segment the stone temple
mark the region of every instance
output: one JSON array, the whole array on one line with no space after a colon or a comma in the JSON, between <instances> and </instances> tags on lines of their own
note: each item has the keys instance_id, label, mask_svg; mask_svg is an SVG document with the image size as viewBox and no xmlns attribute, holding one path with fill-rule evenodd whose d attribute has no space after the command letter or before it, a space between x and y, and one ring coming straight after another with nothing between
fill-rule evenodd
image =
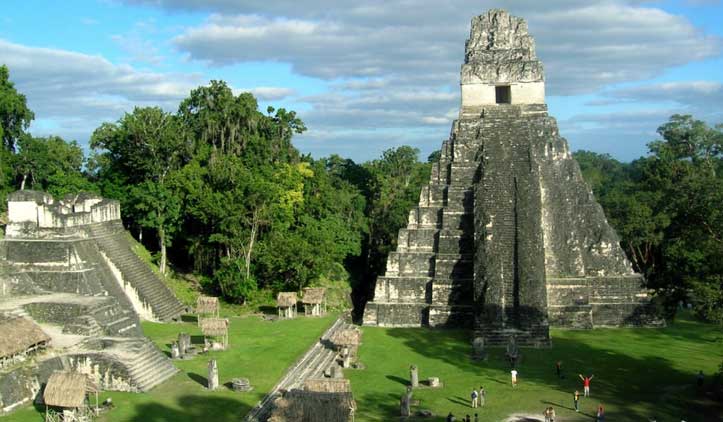
<instances>
[{"instance_id":1,"label":"stone temple","mask_svg":"<svg viewBox=\"0 0 723 422\"><path fill-rule=\"evenodd\" d=\"M12 333L3 332L2 336L17 335L23 347L0 347L0 414L28 400L32 400L54 370L73 370L89 375L96 385L105 390L147 391L177 373L171 361L144 336L139 321L166 321L178 319L185 309L159 277L133 252L129 237L120 220L120 203L90 194L71 195L58 200L45 193L32 191L19 191L8 195L8 221L5 238L0 241L0 325Z\"/></svg>"},{"instance_id":2,"label":"stone temple","mask_svg":"<svg viewBox=\"0 0 723 422\"><path fill-rule=\"evenodd\" d=\"M394 327L443 326L470 327L490 345L503 344L514 334L519 345L540 346L549 345L549 325L577 328L659 324L650 311L650 298L643 286L643 278L633 270L601 208L587 186L564 138L560 137L555 119L547 114L543 66L535 53L535 45L524 20L497 9L473 18L461 73L461 108L448 140L442 144L440 161L433 166L430 182L422 189L418 206L410 212L407 227L399 230L397 251L389 253L385 275L377 279L373 300L366 305L363 322L367 325Z\"/></svg>"}]
</instances>

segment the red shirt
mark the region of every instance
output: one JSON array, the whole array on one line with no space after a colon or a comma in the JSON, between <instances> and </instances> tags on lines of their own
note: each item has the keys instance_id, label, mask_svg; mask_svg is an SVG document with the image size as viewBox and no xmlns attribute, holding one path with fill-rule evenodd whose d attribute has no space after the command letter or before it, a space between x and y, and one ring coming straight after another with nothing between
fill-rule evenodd
<instances>
[{"instance_id":1,"label":"red shirt","mask_svg":"<svg viewBox=\"0 0 723 422\"><path fill-rule=\"evenodd\" d=\"M590 385L590 379L589 377L585 377L583 381L584 381L584 385L585 387L589 387Z\"/></svg>"}]
</instances>

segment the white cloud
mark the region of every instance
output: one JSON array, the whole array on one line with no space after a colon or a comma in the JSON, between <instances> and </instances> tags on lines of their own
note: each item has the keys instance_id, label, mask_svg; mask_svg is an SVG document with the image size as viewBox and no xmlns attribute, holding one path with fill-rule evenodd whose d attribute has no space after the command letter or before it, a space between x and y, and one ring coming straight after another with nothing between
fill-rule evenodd
<instances>
[{"instance_id":1,"label":"white cloud","mask_svg":"<svg viewBox=\"0 0 723 422\"><path fill-rule=\"evenodd\" d=\"M179 100L187 96L190 90L202 82L201 75L159 73L139 70L127 65L117 65L100 56L89 55L65 50L24 46L0 39L0 63L7 65L10 70L10 77L19 91L26 95L29 107L34 111L38 120L43 120L37 126L47 132L49 127L58 127L57 135L78 137L85 127L85 140L102 121L115 121L126 111L130 111L135 106L160 106L170 111L176 110Z\"/></svg>"},{"instance_id":2,"label":"white cloud","mask_svg":"<svg viewBox=\"0 0 723 422\"><path fill-rule=\"evenodd\" d=\"M301 9L292 2L159 0L153 4L170 10L185 9L213 11L203 24L186 29L173 40L179 50L213 67L237 63L265 61L289 63L297 74L328 80L331 91L299 100L310 103L312 109L300 114L310 129L299 145L327 146L329 151L342 151L343 140L366 139L366 147L381 151L384 144L393 145L400 140L399 133L405 129L417 135L404 138L418 147L422 139L444 139L459 106L458 80L471 16L490 7L501 6L526 19L537 46L537 53L545 65L548 95L573 95L598 93L607 86L651 79L674 67L720 55L723 43L719 37L703 33L686 19L638 1L597 0L588 2L553 0L543 2L528 0L487 2L483 8L475 1L409 3L403 0L390 0L368 3L323 1L307 3ZM573 147L618 148L627 159L643 153L649 136L668 116L662 111L645 119L633 114L627 123L590 114L561 124L564 133L569 129ZM318 142L320 132L326 137L338 136L338 142ZM611 99L618 101L638 101L619 96ZM416 129L427 130L422 137Z\"/></svg>"},{"instance_id":3,"label":"white cloud","mask_svg":"<svg viewBox=\"0 0 723 422\"><path fill-rule=\"evenodd\" d=\"M438 148L459 105L458 78L471 16L492 7L503 7L528 20L530 31L537 41L537 53L545 64L548 95L603 94L603 102L673 101L677 105L651 107L659 113L647 116L624 113L608 116L592 112L561 122L563 134L569 131L573 144L605 142L632 145L635 132L638 136L637 151L656 126L668 119L665 112L720 103L720 87L699 85L655 86L603 91L611 85L649 80L674 67L721 55L721 38L703 33L685 18L661 10L649 2L634 0L545 0L487 0L483 6L476 0L412 2L408 0L333 1L311 0L301 4L296 0L119 0L124 3L149 5L173 12L188 10L212 13L199 24L184 28L169 41L190 59L205 63L211 68L249 62L289 63L296 74L325 80L330 91L302 98L293 88L271 86L246 88L264 101L290 98L311 106L300 114L310 130L297 140L299 145L320 154L349 152L355 158L369 158L387 147L406 142L428 151ZM81 115L81 122L118 117L119 113L135 104L159 104L170 109L202 80L200 76L145 72L129 66L115 65L100 57L46 49L13 50L0 42L0 58L13 57L12 77L27 95L38 115L60 116L69 128L81 123L69 121L71 115ZM126 34L117 40L122 44L137 44L140 53L153 52L151 46ZM128 49L128 53L153 64L153 53L146 59Z\"/></svg>"},{"instance_id":4,"label":"white cloud","mask_svg":"<svg viewBox=\"0 0 723 422\"><path fill-rule=\"evenodd\" d=\"M690 108L693 112L701 114L709 112L711 108L719 108L723 101L723 83L716 81L678 81L664 83L648 84L616 89L604 92L604 99L592 102L591 105L608 105L620 102L648 103L663 102L674 102L681 106Z\"/></svg>"},{"instance_id":5,"label":"white cloud","mask_svg":"<svg viewBox=\"0 0 723 422\"><path fill-rule=\"evenodd\" d=\"M234 93L237 95L242 92L251 92L257 99L267 101L277 101L292 96L296 95L296 90L288 87L256 87L254 88L246 88L234 89Z\"/></svg>"},{"instance_id":6,"label":"white cloud","mask_svg":"<svg viewBox=\"0 0 723 422\"><path fill-rule=\"evenodd\" d=\"M412 80L424 75L435 75L438 83L455 83L471 14L480 6L464 1L452 9L432 2L412 7L405 1L388 1L381 5L347 7L323 3L309 5L298 11L293 7L295 19L288 19L274 6L244 2L235 6L230 2L219 1L206 4L185 0L153 2L167 8L203 8L244 14L214 14L202 24L188 29L174 40L177 47L195 59L220 66L249 61L277 61L291 63L295 71L303 75L332 80L342 78L405 76ZM605 0L585 3L555 2L535 3L524 1L505 2L505 7L528 20L531 32L537 40L538 52L546 65L549 92L553 95L590 93L607 84L650 78L671 67L719 55L722 43L719 38L701 33L687 20L658 9ZM446 77L453 68L454 80ZM264 11L281 14L269 16Z\"/></svg>"}]
</instances>

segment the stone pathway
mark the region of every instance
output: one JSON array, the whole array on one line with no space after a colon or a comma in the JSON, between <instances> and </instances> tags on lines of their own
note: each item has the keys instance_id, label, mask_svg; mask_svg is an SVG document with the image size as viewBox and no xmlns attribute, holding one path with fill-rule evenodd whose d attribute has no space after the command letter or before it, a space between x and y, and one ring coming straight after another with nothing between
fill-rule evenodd
<instances>
[{"instance_id":1,"label":"stone pathway","mask_svg":"<svg viewBox=\"0 0 723 422\"><path fill-rule=\"evenodd\" d=\"M249 413L243 420L245 422L265 422L270 415L274 401L285 391L295 388L300 388L307 379L324 377L324 371L330 367L334 362L336 354L329 339L336 332L344 328L346 324L341 316L304 355L304 356L291 367L283 377L273 388Z\"/></svg>"}]
</instances>

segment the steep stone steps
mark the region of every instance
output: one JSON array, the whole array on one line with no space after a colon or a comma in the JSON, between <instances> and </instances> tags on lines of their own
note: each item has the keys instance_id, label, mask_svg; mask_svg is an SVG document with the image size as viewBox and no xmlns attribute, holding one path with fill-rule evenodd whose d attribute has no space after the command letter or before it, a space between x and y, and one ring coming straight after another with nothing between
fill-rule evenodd
<instances>
[{"instance_id":1,"label":"steep stone steps","mask_svg":"<svg viewBox=\"0 0 723 422\"><path fill-rule=\"evenodd\" d=\"M377 285L375 291L375 300L377 300L389 303L403 303L426 302L432 281L432 277L416 277L390 276L382 276L377 279Z\"/></svg>"},{"instance_id":2,"label":"steep stone steps","mask_svg":"<svg viewBox=\"0 0 723 422\"><path fill-rule=\"evenodd\" d=\"M75 334L87 336L101 336L105 335L103 328L98 323L95 318L85 315L79 317L74 321L64 325L62 332L66 334Z\"/></svg>"},{"instance_id":3,"label":"steep stone steps","mask_svg":"<svg viewBox=\"0 0 723 422\"><path fill-rule=\"evenodd\" d=\"M124 309L112 298L107 296L107 300L99 304L94 305L87 311L87 315L93 318L102 330L104 335L113 336L134 336L142 334L136 316L128 309Z\"/></svg>"},{"instance_id":4,"label":"steep stone steps","mask_svg":"<svg viewBox=\"0 0 723 422\"><path fill-rule=\"evenodd\" d=\"M243 419L244 422L257 422L266 421L271 412L274 401L279 397L283 391L301 387L307 379L323 377L324 371L335 363L336 354L331 347L330 340L334 333L347 327L343 320L339 318L334 323L310 349L291 367L277 384L272 389Z\"/></svg>"},{"instance_id":5,"label":"steep stone steps","mask_svg":"<svg viewBox=\"0 0 723 422\"><path fill-rule=\"evenodd\" d=\"M481 130L478 120L463 120L454 122L449 140L443 142L439 161L432 165L429 183L421 189L418 206L410 211L407 226L399 231L397 249L388 255L385 275L378 278L375 290L374 300L367 305L369 315L365 314L365 324L393 326L409 326L430 324L445 325L445 318L463 318L469 315L468 305L473 295L474 216L474 192L472 188L479 175L479 148L481 144L477 133Z\"/></svg>"},{"instance_id":6,"label":"steep stone steps","mask_svg":"<svg viewBox=\"0 0 723 422\"><path fill-rule=\"evenodd\" d=\"M174 375L178 370L173 366L171 362L163 353L159 351L150 343L145 343L144 347L136 356L128 366L128 370L138 387L142 391L148 391Z\"/></svg>"},{"instance_id":7,"label":"steep stone steps","mask_svg":"<svg viewBox=\"0 0 723 422\"><path fill-rule=\"evenodd\" d=\"M103 236L108 232L107 228L97 230L93 228L92 232L95 236L95 241L99 248L120 272L124 282L129 283L137 292L140 299L152 309L154 317L162 321L176 319L185 311L184 307L158 277L134 253L124 233L117 233Z\"/></svg>"},{"instance_id":8,"label":"steep stone steps","mask_svg":"<svg viewBox=\"0 0 723 422\"><path fill-rule=\"evenodd\" d=\"M179 370L174 367L170 359L158 349L151 341L144 337L126 338L115 338L107 337L95 341L89 342L87 347L91 350L98 349L112 361L118 362L124 367L128 383L135 390L143 392L148 391L176 374Z\"/></svg>"}]
</instances>

